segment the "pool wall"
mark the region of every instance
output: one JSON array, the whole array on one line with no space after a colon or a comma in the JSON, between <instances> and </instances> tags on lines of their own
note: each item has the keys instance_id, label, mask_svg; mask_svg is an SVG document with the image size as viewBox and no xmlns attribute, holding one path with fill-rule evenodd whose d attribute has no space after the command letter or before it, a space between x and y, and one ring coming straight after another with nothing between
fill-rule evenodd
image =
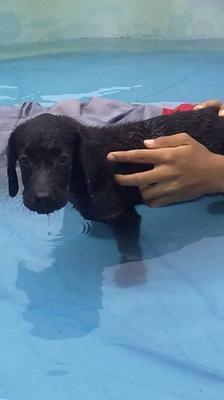
<instances>
[{"instance_id":1,"label":"pool wall","mask_svg":"<svg viewBox=\"0 0 224 400\"><path fill-rule=\"evenodd\" d=\"M99 0L94 2L90 0L66 0L66 2L59 0L36 1L32 0L2 0L0 10L0 47L10 45L86 38L112 38L116 37L164 39L203 39L207 38L224 39L223 25L224 9L224 0L122 0Z\"/></svg>"}]
</instances>

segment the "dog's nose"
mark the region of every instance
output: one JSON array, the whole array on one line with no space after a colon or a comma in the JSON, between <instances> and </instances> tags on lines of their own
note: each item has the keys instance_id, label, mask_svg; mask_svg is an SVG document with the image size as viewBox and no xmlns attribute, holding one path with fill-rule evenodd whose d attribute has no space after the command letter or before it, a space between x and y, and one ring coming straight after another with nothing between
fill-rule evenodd
<instances>
[{"instance_id":1,"label":"dog's nose","mask_svg":"<svg viewBox=\"0 0 224 400\"><path fill-rule=\"evenodd\" d=\"M49 192L46 192L42 191L44 192L39 192L35 194L35 203L38 205L49 205L49 204L51 201L51 196Z\"/></svg>"}]
</instances>

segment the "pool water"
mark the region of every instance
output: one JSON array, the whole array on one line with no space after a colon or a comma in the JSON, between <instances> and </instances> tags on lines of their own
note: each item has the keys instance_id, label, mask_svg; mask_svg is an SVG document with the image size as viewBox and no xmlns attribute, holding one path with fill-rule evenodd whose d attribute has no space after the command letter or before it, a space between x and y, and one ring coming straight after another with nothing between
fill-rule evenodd
<instances>
[{"instance_id":1,"label":"pool water","mask_svg":"<svg viewBox=\"0 0 224 400\"><path fill-rule=\"evenodd\" d=\"M83 100L93 96L102 96L129 102L192 101L201 101L208 98L223 98L223 73L224 51L189 51L172 51L163 47L163 51L139 52L121 52L116 51L63 53L58 55L20 58L15 60L1 61L0 76L0 104L15 104L32 100L48 105L65 98L72 97Z\"/></svg>"},{"instance_id":2,"label":"pool water","mask_svg":"<svg viewBox=\"0 0 224 400\"><path fill-rule=\"evenodd\" d=\"M222 195L212 196L196 201L158 209L139 207L139 212L142 216L141 241L144 263L120 264L115 241L109 229L105 226L84 221L70 205L49 217L36 215L23 207L21 196L11 200L8 196L4 168L1 168L0 193L0 312L1 318L0 341L0 399L13 400L66 399L86 400L123 399L136 400L223 399L224 383L224 297L223 293L224 203ZM115 51L72 53L7 60L0 63L0 103L13 105L32 100L47 105L68 97L85 100L92 96L101 96L131 102L184 101L195 102L215 97L223 98L224 86L223 77L224 51L170 51L120 53Z\"/></svg>"}]
</instances>

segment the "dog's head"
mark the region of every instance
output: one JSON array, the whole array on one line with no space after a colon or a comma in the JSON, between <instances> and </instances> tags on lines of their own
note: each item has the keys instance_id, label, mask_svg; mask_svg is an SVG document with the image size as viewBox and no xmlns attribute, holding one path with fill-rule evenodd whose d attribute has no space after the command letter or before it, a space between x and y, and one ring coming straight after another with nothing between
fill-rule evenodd
<instances>
[{"instance_id":1,"label":"dog's head","mask_svg":"<svg viewBox=\"0 0 224 400\"><path fill-rule=\"evenodd\" d=\"M16 196L19 187L16 169L17 160L21 170L22 181L24 187L23 194L23 200L26 207L41 214L48 214L63 207L69 199L69 192L75 144L77 144L78 136L76 122L69 118L61 116L57 116L45 113L29 120L16 128L11 135L8 144L8 151L7 155L8 159L8 170L9 193L11 197Z\"/></svg>"}]
</instances>

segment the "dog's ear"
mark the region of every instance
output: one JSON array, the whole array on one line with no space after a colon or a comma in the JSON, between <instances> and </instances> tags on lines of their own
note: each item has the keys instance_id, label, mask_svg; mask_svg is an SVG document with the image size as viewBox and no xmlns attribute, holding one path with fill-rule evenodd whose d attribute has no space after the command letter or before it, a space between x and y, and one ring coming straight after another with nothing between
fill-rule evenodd
<instances>
[{"instance_id":1,"label":"dog's ear","mask_svg":"<svg viewBox=\"0 0 224 400\"><path fill-rule=\"evenodd\" d=\"M18 192L19 187L17 174L16 170L17 154L15 139L15 135L16 131L15 129L11 134L8 142L7 153L7 165L8 185L9 194L11 197L15 197Z\"/></svg>"}]
</instances>

